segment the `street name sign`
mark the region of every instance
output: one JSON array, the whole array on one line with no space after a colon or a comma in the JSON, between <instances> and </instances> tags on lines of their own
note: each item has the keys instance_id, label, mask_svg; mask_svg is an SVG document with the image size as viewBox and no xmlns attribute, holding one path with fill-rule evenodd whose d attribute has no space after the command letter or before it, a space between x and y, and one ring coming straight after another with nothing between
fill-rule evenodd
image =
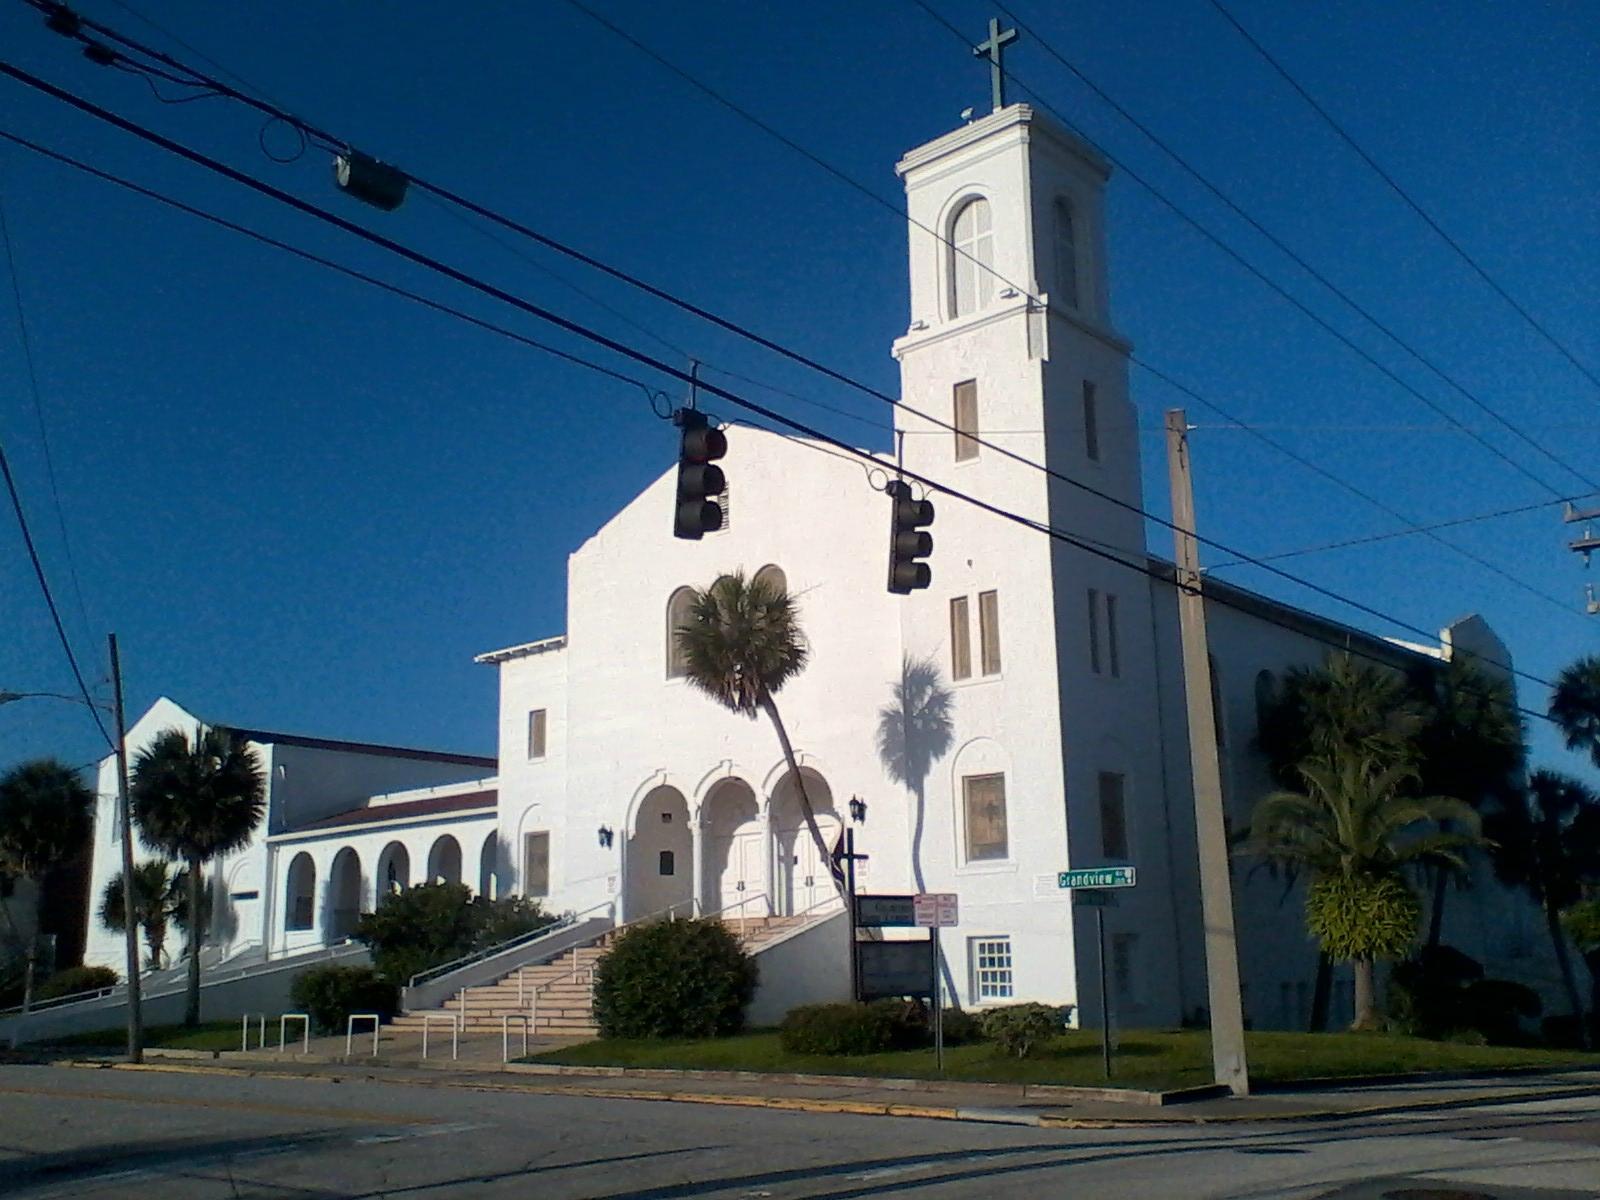
<instances>
[{"instance_id":1,"label":"street name sign","mask_svg":"<svg viewBox=\"0 0 1600 1200\"><path fill-rule=\"evenodd\" d=\"M1101 908L1112 908L1117 907L1117 897L1116 892L1102 889L1074 889L1071 894L1074 902L1078 907Z\"/></svg>"},{"instance_id":2,"label":"street name sign","mask_svg":"<svg viewBox=\"0 0 1600 1200\"><path fill-rule=\"evenodd\" d=\"M958 895L951 893L924 893L915 895L913 904L915 924L920 927L937 928L958 926Z\"/></svg>"},{"instance_id":3,"label":"street name sign","mask_svg":"<svg viewBox=\"0 0 1600 1200\"><path fill-rule=\"evenodd\" d=\"M1058 873L1056 886L1060 889L1093 889L1133 887L1136 881L1136 872L1134 866L1115 866L1111 867L1069 870Z\"/></svg>"}]
</instances>

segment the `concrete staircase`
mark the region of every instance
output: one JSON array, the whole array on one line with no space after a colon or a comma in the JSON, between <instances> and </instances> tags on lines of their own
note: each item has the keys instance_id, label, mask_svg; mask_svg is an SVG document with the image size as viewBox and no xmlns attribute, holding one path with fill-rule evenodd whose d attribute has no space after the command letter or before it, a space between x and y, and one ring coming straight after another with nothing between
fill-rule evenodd
<instances>
[{"instance_id":1,"label":"concrete staircase","mask_svg":"<svg viewBox=\"0 0 1600 1200\"><path fill-rule=\"evenodd\" d=\"M516 968L493 982L464 988L436 1009L397 1015L390 1028L397 1033L421 1034L425 1017L455 1016L464 1032L490 1032L502 1029L504 1018L510 1017L513 1037L520 1028L522 1016L528 1018L530 1035L583 1038L598 1035L593 1013L593 969L609 950L617 935L613 930L546 963ZM790 917L731 918L727 923L749 953L756 954L772 943L827 914L813 913Z\"/></svg>"}]
</instances>

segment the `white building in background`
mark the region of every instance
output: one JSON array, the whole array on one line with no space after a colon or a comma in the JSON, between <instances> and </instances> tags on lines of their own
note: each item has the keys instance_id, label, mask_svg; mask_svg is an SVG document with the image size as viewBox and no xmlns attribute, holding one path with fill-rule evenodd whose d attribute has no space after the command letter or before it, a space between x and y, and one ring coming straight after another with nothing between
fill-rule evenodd
<instances>
[{"instance_id":1,"label":"white building in background","mask_svg":"<svg viewBox=\"0 0 1600 1200\"><path fill-rule=\"evenodd\" d=\"M664 911L795 913L834 902L770 726L728 714L685 682L671 639L687 590L735 569L776 574L797 598L812 662L778 697L829 840L853 821L866 892L957 892L962 925L944 940L954 991L965 1006L1029 999L1078 1004L1086 1021L1099 1020L1093 927L1053 887L1062 869L1132 862L1140 882L1108 916L1111 989L1123 1025L1172 1025L1206 1004L1175 592L1145 548L1138 430L1127 387L1129 344L1111 325L1103 205L1108 167L1092 150L1026 106L1013 105L914 150L899 163L910 214L910 327L894 346L906 403L1067 477L1056 478L897 409L907 468L1089 540L1122 564L949 499L938 501L932 588L900 598L885 591L889 505L860 464L806 441L742 427L729 430L730 520L697 543L671 538L675 472L665 472L569 557L566 633L479 656L500 675L499 761L255 734L273 778L270 822L251 849L223 864L231 953L253 944L278 951L341 938L384 890L444 876L574 912L608 908L618 922ZM1278 673L1347 645L1409 671L1464 651L1510 668L1506 649L1476 617L1451 624L1436 647L1406 647L1213 581L1208 602L1227 813L1237 827L1269 784L1254 742L1258 697ZM1259 1028L1303 1023L1317 964L1296 893L1240 863L1234 878L1247 1013ZM1545 985L1554 978L1531 905L1485 882L1450 897L1445 938L1500 973ZM910 715L910 772L890 768L906 726L893 693L909 660L932 686ZM163 701L135 727L132 743L194 718ZM110 872L111 836L97 839L96 894ZM115 944L102 933L90 941L95 961L116 961Z\"/></svg>"}]
</instances>

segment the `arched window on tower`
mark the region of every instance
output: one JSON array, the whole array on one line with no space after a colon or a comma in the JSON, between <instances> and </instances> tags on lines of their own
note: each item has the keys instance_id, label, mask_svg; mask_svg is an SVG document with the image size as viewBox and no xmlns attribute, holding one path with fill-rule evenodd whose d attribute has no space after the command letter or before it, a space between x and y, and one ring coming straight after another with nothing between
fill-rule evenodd
<instances>
[{"instance_id":1,"label":"arched window on tower","mask_svg":"<svg viewBox=\"0 0 1600 1200\"><path fill-rule=\"evenodd\" d=\"M678 644L676 629L688 621L693 597L693 588L681 587L672 594L667 607L666 636L666 677L670 679L685 676L687 669L687 664Z\"/></svg>"},{"instance_id":2,"label":"arched window on tower","mask_svg":"<svg viewBox=\"0 0 1600 1200\"><path fill-rule=\"evenodd\" d=\"M952 317L960 317L984 308L991 302L995 291L993 264L993 235L991 209L988 200L976 196L961 205L952 222L950 266Z\"/></svg>"},{"instance_id":3,"label":"arched window on tower","mask_svg":"<svg viewBox=\"0 0 1600 1200\"><path fill-rule=\"evenodd\" d=\"M785 572L775 564L768 564L756 572L752 582L766 585L781 593L787 593L787 582Z\"/></svg>"},{"instance_id":4,"label":"arched window on tower","mask_svg":"<svg viewBox=\"0 0 1600 1200\"><path fill-rule=\"evenodd\" d=\"M1080 305L1077 246L1073 207L1065 198L1056 200L1054 208L1055 286L1054 291L1064 306L1076 310Z\"/></svg>"}]
</instances>

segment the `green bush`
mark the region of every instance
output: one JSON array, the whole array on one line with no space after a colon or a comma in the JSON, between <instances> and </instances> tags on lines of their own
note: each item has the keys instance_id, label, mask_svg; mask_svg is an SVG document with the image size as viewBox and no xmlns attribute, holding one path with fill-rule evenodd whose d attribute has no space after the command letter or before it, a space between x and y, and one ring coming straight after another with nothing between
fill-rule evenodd
<instances>
[{"instance_id":1,"label":"green bush","mask_svg":"<svg viewBox=\"0 0 1600 1200\"><path fill-rule=\"evenodd\" d=\"M976 1043L982 1040L983 1035L979 1018L975 1015L959 1008L944 1008L942 1015L942 1031L945 1044L952 1046Z\"/></svg>"},{"instance_id":2,"label":"green bush","mask_svg":"<svg viewBox=\"0 0 1600 1200\"><path fill-rule=\"evenodd\" d=\"M1473 1034L1480 1043L1504 1045L1524 1043L1530 1039L1522 1021L1538 1018L1543 1005L1534 990L1513 981L1484 978L1480 963L1448 945L1425 949L1415 957L1396 965L1390 975L1387 997L1388 1027L1398 1032L1435 1039L1458 1040Z\"/></svg>"},{"instance_id":3,"label":"green bush","mask_svg":"<svg viewBox=\"0 0 1600 1200\"><path fill-rule=\"evenodd\" d=\"M788 1012L779 1029L780 1044L787 1053L813 1055L863 1055L927 1045L930 1037L927 1019L921 1005L896 999L884 999L866 1003L837 1003L800 1006Z\"/></svg>"},{"instance_id":4,"label":"green bush","mask_svg":"<svg viewBox=\"0 0 1600 1200\"><path fill-rule=\"evenodd\" d=\"M719 920L664 920L624 931L596 968L593 993L594 1015L603 1036L613 1038L693 1038L733 1034L743 1027L744 1009L754 994L758 969L732 932Z\"/></svg>"},{"instance_id":5,"label":"green bush","mask_svg":"<svg viewBox=\"0 0 1600 1200\"><path fill-rule=\"evenodd\" d=\"M40 1001L87 991L115 986L121 980L118 972L111 968L102 966L76 966L67 968L52 975L36 988L34 999Z\"/></svg>"},{"instance_id":6,"label":"green bush","mask_svg":"<svg viewBox=\"0 0 1600 1200\"><path fill-rule=\"evenodd\" d=\"M353 936L371 949L376 971L399 986L407 985L412 975L554 923L556 918L545 912L537 902L514 897L498 900L474 899L466 885L450 883L420 885L382 898L375 912L361 916Z\"/></svg>"},{"instance_id":7,"label":"green bush","mask_svg":"<svg viewBox=\"0 0 1600 1200\"><path fill-rule=\"evenodd\" d=\"M984 1011L979 1020L984 1037L1008 1055L1023 1058L1028 1057L1036 1045L1061 1032L1065 1023L1066 1009L1037 1003L1018 1003Z\"/></svg>"},{"instance_id":8,"label":"green bush","mask_svg":"<svg viewBox=\"0 0 1600 1200\"><path fill-rule=\"evenodd\" d=\"M390 1020L399 1009L399 986L370 967L352 967L330 965L307 970L292 982L290 994L295 1007L309 1015L315 1029L320 1033L333 1034L346 1032L348 1015L354 1013L378 1013L381 1023Z\"/></svg>"}]
</instances>

